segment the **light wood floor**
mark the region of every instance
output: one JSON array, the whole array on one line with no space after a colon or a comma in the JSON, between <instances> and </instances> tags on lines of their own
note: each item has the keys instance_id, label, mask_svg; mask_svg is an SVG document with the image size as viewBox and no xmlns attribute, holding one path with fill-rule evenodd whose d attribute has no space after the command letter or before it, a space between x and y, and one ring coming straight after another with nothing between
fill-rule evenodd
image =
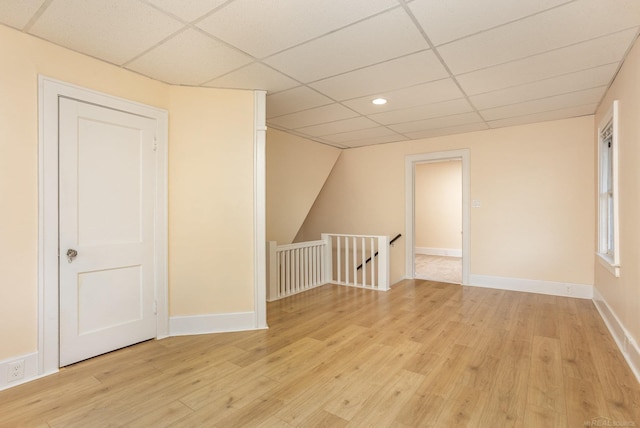
<instances>
[{"instance_id":1,"label":"light wood floor","mask_svg":"<svg viewBox=\"0 0 640 428\"><path fill-rule=\"evenodd\" d=\"M270 330L172 338L144 343L65 368L60 373L0 392L0 427L99 427L108 426L153 427L287 427L291 426L454 427L582 427L593 422L593 426L640 426L640 387L619 353L591 301L468 287L423 281L405 281L386 293L328 285L268 305Z\"/></svg>"}]
</instances>

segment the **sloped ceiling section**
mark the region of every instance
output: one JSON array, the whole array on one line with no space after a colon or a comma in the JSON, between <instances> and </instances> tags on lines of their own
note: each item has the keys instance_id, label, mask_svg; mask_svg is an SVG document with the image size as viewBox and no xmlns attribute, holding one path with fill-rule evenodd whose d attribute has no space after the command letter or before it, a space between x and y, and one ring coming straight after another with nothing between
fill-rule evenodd
<instances>
[{"instance_id":1,"label":"sloped ceiling section","mask_svg":"<svg viewBox=\"0 0 640 428\"><path fill-rule=\"evenodd\" d=\"M593 114L635 39L640 27L640 1L634 0L155 0L1 0L0 22L32 35L165 82L177 85L267 90L267 117L269 126L319 142L343 148L415 139ZM381 96L389 101L384 106L374 105L370 102Z\"/></svg>"},{"instance_id":2,"label":"sloped ceiling section","mask_svg":"<svg viewBox=\"0 0 640 428\"><path fill-rule=\"evenodd\" d=\"M266 233L268 241L275 241L280 245L292 243L304 221L316 198L332 170L342 150L279 131L270 129L267 133L266 157L267 161L266 169L267 173L266 218Z\"/></svg>"}]
</instances>

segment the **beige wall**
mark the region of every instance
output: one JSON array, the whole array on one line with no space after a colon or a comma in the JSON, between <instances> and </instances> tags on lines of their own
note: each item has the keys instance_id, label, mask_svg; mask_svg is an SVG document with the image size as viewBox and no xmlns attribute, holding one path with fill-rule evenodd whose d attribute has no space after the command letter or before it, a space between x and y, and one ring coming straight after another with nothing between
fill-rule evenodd
<instances>
[{"instance_id":1,"label":"beige wall","mask_svg":"<svg viewBox=\"0 0 640 428\"><path fill-rule=\"evenodd\" d=\"M321 232L394 235L405 232L404 164L406 155L468 148L470 152L470 185L471 199L480 200L482 207L471 209L470 254L471 274L593 285L594 218L593 171L593 116L420 140L350 149L343 152L304 225L306 239L315 239ZM404 277L405 253L403 240L391 250L391 280L396 281Z\"/></svg>"},{"instance_id":2,"label":"beige wall","mask_svg":"<svg viewBox=\"0 0 640 428\"><path fill-rule=\"evenodd\" d=\"M268 129L266 147L266 240L275 241L280 245L292 243L313 203L342 150L318 143L273 129Z\"/></svg>"},{"instance_id":3,"label":"beige wall","mask_svg":"<svg viewBox=\"0 0 640 428\"><path fill-rule=\"evenodd\" d=\"M253 92L180 87L172 87L170 91L169 210L169 256L170 316L253 311L253 248Z\"/></svg>"},{"instance_id":4,"label":"beige wall","mask_svg":"<svg viewBox=\"0 0 640 428\"><path fill-rule=\"evenodd\" d=\"M462 250L462 161L440 161L417 164L415 168L415 246L421 248Z\"/></svg>"},{"instance_id":5,"label":"beige wall","mask_svg":"<svg viewBox=\"0 0 640 428\"><path fill-rule=\"evenodd\" d=\"M594 140L596 140L597 126L610 108L614 100L619 100L619 181L620 273L620 277L616 278L597 262L595 264L595 286L623 325L635 339L637 344L640 339L640 229L638 225L640 217L640 62L640 43L636 42L597 112L594 128ZM594 181L592 188L597 189ZM592 149L597 153L597 148Z\"/></svg>"},{"instance_id":6,"label":"beige wall","mask_svg":"<svg viewBox=\"0 0 640 428\"><path fill-rule=\"evenodd\" d=\"M175 88L56 46L6 27L0 26L0 170L0 344L0 360L37 351L38 298L37 294L38 254L38 74L168 110L170 121L170 236L171 314L189 314L252 309L253 282L252 271L253 241L246 237L252 235L252 187L247 184L253 180L252 130L253 104L252 92ZM233 255L215 273L210 258L204 262L177 256L176 252L185 246L185 238L200 235L193 243L201 250L203 240L210 238L212 245L220 238L231 236L239 241L226 241L225 246ZM231 220L222 228L212 228L203 218L211 215L213 203L222 217ZM194 270L186 281L179 277L190 269ZM193 194L202 192L207 199L197 201ZM193 165L194 171L186 171L186 163ZM215 123L217 118L223 118L224 126ZM243 191L241 196L236 195L231 191ZM201 163L196 153L204 157Z\"/></svg>"}]
</instances>

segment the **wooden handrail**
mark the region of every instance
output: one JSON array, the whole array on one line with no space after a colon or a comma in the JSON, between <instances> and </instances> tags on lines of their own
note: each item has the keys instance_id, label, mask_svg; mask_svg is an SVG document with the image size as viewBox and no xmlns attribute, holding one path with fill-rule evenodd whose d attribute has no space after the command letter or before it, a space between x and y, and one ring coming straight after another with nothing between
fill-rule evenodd
<instances>
[{"instance_id":1,"label":"wooden handrail","mask_svg":"<svg viewBox=\"0 0 640 428\"><path fill-rule=\"evenodd\" d=\"M389 245L391 245L402 236L401 234L397 234L394 238L389 241ZM365 264L370 262L372 259L372 257L370 257L363 263ZM357 271L358 270L362 269L363 265L363 264L361 264L357 267ZM378 256L378 252L377 250L373 256L374 257Z\"/></svg>"}]
</instances>

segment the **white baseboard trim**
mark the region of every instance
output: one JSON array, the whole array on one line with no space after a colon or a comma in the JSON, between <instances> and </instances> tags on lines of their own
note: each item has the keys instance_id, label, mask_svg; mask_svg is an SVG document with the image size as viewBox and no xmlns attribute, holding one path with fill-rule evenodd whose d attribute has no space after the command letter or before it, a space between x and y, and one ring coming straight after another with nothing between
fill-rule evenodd
<instances>
[{"instance_id":1,"label":"white baseboard trim","mask_svg":"<svg viewBox=\"0 0 640 428\"><path fill-rule=\"evenodd\" d=\"M439 256L462 257L462 249L439 248L421 247L415 247L415 254Z\"/></svg>"},{"instance_id":2,"label":"white baseboard trim","mask_svg":"<svg viewBox=\"0 0 640 428\"><path fill-rule=\"evenodd\" d=\"M38 374L38 352L32 353L20 356L12 357L6 360L0 361L0 391L34 380L42 376ZM10 363L23 361L24 369L22 378L11 381L8 380L9 368Z\"/></svg>"},{"instance_id":3,"label":"white baseboard trim","mask_svg":"<svg viewBox=\"0 0 640 428\"><path fill-rule=\"evenodd\" d=\"M259 329L256 325L256 316L255 312L243 312L239 313L208 314L202 315L169 317L169 326L170 336L192 335L201 334L255 330Z\"/></svg>"},{"instance_id":4,"label":"white baseboard trim","mask_svg":"<svg viewBox=\"0 0 640 428\"><path fill-rule=\"evenodd\" d=\"M615 313L607 303L597 289L594 286L594 294L593 301L597 309L620 350L639 383L640 381L640 348L632 336L621 322Z\"/></svg>"},{"instance_id":5,"label":"white baseboard trim","mask_svg":"<svg viewBox=\"0 0 640 428\"><path fill-rule=\"evenodd\" d=\"M464 285L481 287L534 293L558 296L579 298L586 299L593 299L593 286L584 284L577 284L537 280L479 275L471 274L469 280L469 284Z\"/></svg>"}]
</instances>

